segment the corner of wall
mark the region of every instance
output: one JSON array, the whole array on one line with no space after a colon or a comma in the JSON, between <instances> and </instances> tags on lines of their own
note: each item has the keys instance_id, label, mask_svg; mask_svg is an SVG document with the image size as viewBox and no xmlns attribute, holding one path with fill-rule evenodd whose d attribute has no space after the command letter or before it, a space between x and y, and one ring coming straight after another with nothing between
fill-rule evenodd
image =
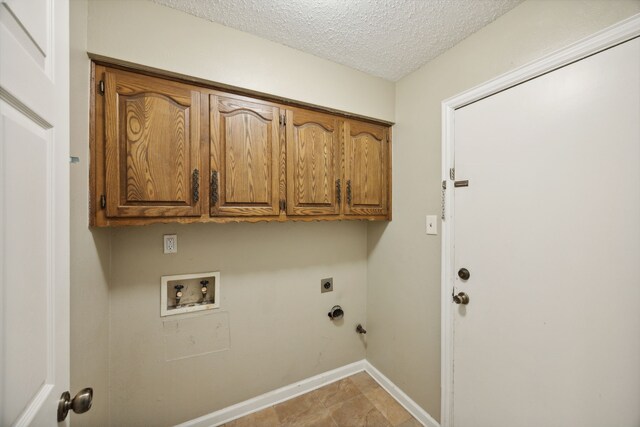
<instances>
[{"instance_id":1,"label":"corner of wall","mask_svg":"<svg viewBox=\"0 0 640 427\"><path fill-rule=\"evenodd\" d=\"M87 38L88 0L75 0L70 3L70 155L79 158L79 162L70 165L70 236L71 250L70 269L71 285L70 289L71 317L70 339L71 343L71 393L87 386L94 388L94 402L91 411L74 419L74 425L87 426L109 426L108 395L108 286L110 275L110 230L93 230L88 227L89 171L89 84L90 62L86 52Z\"/></svg>"}]
</instances>

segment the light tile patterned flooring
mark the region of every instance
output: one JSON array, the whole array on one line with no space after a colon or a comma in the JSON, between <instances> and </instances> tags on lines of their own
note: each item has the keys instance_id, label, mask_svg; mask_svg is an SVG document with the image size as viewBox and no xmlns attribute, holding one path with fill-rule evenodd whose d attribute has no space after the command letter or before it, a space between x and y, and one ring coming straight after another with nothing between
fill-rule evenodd
<instances>
[{"instance_id":1,"label":"light tile patterned flooring","mask_svg":"<svg viewBox=\"0 0 640 427\"><path fill-rule=\"evenodd\" d=\"M363 426L380 427L417 427L422 425L409 414L409 413L374 380L365 371L354 375L279 404L227 423L224 427L283 427L287 426L304 427L359 427Z\"/></svg>"}]
</instances>

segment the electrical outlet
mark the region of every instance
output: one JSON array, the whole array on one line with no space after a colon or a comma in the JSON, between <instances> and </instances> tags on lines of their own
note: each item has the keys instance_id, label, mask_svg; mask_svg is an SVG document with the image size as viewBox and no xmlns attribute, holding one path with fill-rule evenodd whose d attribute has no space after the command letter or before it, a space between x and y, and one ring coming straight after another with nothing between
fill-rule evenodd
<instances>
[{"instance_id":1,"label":"electrical outlet","mask_svg":"<svg viewBox=\"0 0 640 427\"><path fill-rule=\"evenodd\" d=\"M164 254L178 253L177 252L177 236L178 235L175 234L171 235L164 235Z\"/></svg>"},{"instance_id":2,"label":"electrical outlet","mask_svg":"<svg viewBox=\"0 0 640 427\"><path fill-rule=\"evenodd\" d=\"M329 292L333 291L333 279L331 278L327 278L325 279L321 279L321 293Z\"/></svg>"}]
</instances>

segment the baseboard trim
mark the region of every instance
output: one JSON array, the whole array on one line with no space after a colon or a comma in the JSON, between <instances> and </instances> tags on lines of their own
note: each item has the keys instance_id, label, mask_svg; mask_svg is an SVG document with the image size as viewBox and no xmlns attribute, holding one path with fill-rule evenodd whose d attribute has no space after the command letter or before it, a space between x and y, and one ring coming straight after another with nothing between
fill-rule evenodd
<instances>
[{"instance_id":1,"label":"baseboard trim","mask_svg":"<svg viewBox=\"0 0 640 427\"><path fill-rule=\"evenodd\" d=\"M175 427L212 427L220 425L280 403L357 373L365 370L377 382L409 412L419 421L427 427L441 427L438 423L425 411L377 369L364 359L345 366L311 377L228 407L180 424Z\"/></svg>"},{"instance_id":2,"label":"baseboard trim","mask_svg":"<svg viewBox=\"0 0 640 427\"><path fill-rule=\"evenodd\" d=\"M388 378L384 375L376 368L372 364L365 360L365 371L401 405L415 418L427 427L440 427L440 425L434 418L407 395Z\"/></svg>"},{"instance_id":3,"label":"baseboard trim","mask_svg":"<svg viewBox=\"0 0 640 427\"><path fill-rule=\"evenodd\" d=\"M212 427L220 425L288 400L326 385L365 370L365 360L361 360L344 366L300 381L266 393L256 397L186 422L175 427Z\"/></svg>"}]
</instances>

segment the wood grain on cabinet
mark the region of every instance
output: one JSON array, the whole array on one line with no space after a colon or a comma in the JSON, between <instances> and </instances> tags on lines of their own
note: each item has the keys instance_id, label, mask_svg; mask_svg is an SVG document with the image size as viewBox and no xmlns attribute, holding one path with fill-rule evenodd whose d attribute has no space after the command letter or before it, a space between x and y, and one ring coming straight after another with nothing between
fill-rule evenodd
<instances>
[{"instance_id":1,"label":"wood grain on cabinet","mask_svg":"<svg viewBox=\"0 0 640 427\"><path fill-rule=\"evenodd\" d=\"M287 145L286 149L287 169L287 215L338 215L340 211L342 189L340 139L340 130L338 117L300 109L289 109L286 114Z\"/></svg>"},{"instance_id":2,"label":"wood grain on cabinet","mask_svg":"<svg viewBox=\"0 0 640 427\"><path fill-rule=\"evenodd\" d=\"M280 109L269 104L216 95L210 95L211 181L210 210L211 216L278 216L280 212L280 127L279 123Z\"/></svg>"},{"instance_id":3,"label":"wood grain on cabinet","mask_svg":"<svg viewBox=\"0 0 640 427\"><path fill-rule=\"evenodd\" d=\"M391 220L390 124L367 119L357 119L347 114L260 95L244 96L240 90L228 90L175 77L166 77L150 71L136 71L124 66L92 63L91 102L90 225L95 226L141 225L163 223L360 220Z\"/></svg>"},{"instance_id":4,"label":"wood grain on cabinet","mask_svg":"<svg viewBox=\"0 0 640 427\"><path fill-rule=\"evenodd\" d=\"M201 214L200 190L201 171L200 154L200 93L177 83L116 70L106 69L104 73L104 92L105 208L107 217L148 217L197 216Z\"/></svg>"},{"instance_id":5,"label":"wood grain on cabinet","mask_svg":"<svg viewBox=\"0 0 640 427\"><path fill-rule=\"evenodd\" d=\"M368 123L346 120L344 124L345 146L345 168L346 192L345 215L388 215L388 197L390 188L388 178L389 159L388 128Z\"/></svg>"}]
</instances>

